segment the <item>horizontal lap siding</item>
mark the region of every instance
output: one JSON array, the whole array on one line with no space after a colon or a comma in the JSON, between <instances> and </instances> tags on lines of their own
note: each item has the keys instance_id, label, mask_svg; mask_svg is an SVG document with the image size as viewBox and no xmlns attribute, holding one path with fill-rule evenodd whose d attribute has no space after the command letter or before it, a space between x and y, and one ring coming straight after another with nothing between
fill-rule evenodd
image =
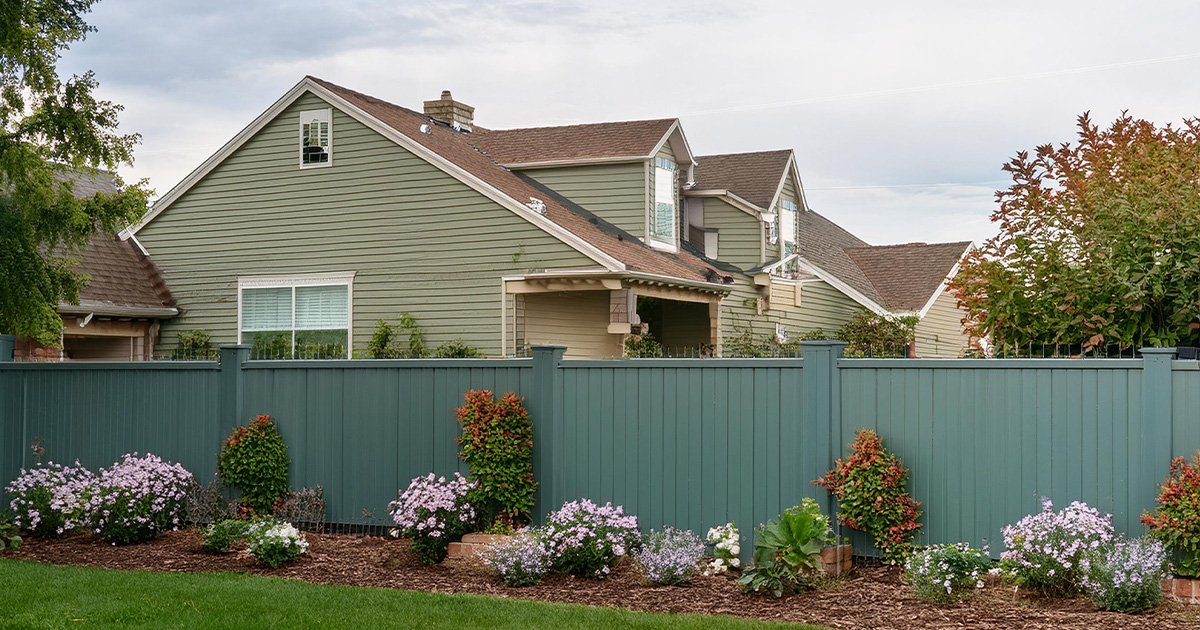
<instances>
[{"instance_id":1,"label":"horizontal lap siding","mask_svg":"<svg viewBox=\"0 0 1200 630\"><path fill-rule=\"evenodd\" d=\"M749 269L757 266L762 262L761 223L756 218L720 199L712 198L703 198L704 227L718 229L718 259L744 269Z\"/></svg>"},{"instance_id":2,"label":"horizontal lap siding","mask_svg":"<svg viewBox=\"0 0 1200 630\"><path fill-rule=\"evenodd\" d=\"M644 238L646 219L646 171L644 161L631 163L523 170L523 174L527 175L566 198L638 238Z\"/></svg>"},{"instance_id":3,"label":"horizontal lap siding","mask_svg":"<svg viewBox=\"0 0 1200 630\"><path fill-rule=\"evenodd\" d=\"M578 291L570 292L524 294L524 312L525 340L530 345L567 345L567 356L571 358L618 358L623 355L622 335L611 334L607 332L610 316L610 291Z\"/></svg>"},{"instance_id":4,"label":"horizontal lap siding","mask_svg":"<svg viewBox=\"0 0 1200 630\"><path fill-rule=\"evenodd\" d=\"M933 358L957 358L967 349L969 338L964 332L962 322L964 314L957 306L957 299L949 291L943 291L916 327L916 353L918 357Z\"/></svg>"},{"instance_id":5,"label":"horizontal lap siding","mask_svg":"<svg viewBox=\"0 0 1200 630\"><path fill-rule=\"evenodd\" d=\"M788 334L813 331L819 329L832 336L841 328L860 307L842 293L823 282L800 284L801 298L801 307L794 306L794 295L786 294L783 300L776 299L771 308L758 315L754 303L758 295L747 276L736 275L734 287L730 294L722 300L721 339L726 341L739 335L748 328L753 328L755 335L761 337L775 335L775 323L781 323Z\"/></svg>"},{"instance_id":6,"label":"horizontal lap siding","mask_svg":"<svg viewBox=\"0 0 1200 630\"><path fill-rule=\"evenodd\" d=\"M501 275L551 268L597 267L593 261L339 111L333 114L333 166L301 170L297 165L298 112L328 106L311 94L302 97L138 233L177 299L183 315L163 325L162 349L170 350L179 330L208 329L217 344L237 341L237 276L354 271L353 322L355 348L363 349L378 318L395 321L403 311L413 314L432 346L458 337L492 355L501 354Z\"/></svg>"}]
</instances>

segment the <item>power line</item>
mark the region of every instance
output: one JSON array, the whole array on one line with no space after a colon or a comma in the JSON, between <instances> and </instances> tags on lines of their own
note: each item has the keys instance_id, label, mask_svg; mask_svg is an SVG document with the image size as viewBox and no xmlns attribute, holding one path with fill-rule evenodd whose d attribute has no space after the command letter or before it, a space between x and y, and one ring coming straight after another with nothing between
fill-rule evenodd
<instances>
[{"instance_id":1,"label":"power line","mask_svg":"<svg viewBox=\"0 0 1200 630\"><path fill-rule=\"evenodd\" d=\"M911 184L879 185L841 186L819 187L805 187L805 191L832 191L855 190L923 188L979 187L997 184L1006 183L1010 180L992 180L994 181L976 182L919 183Z\"/></svg>"}]
</instances>

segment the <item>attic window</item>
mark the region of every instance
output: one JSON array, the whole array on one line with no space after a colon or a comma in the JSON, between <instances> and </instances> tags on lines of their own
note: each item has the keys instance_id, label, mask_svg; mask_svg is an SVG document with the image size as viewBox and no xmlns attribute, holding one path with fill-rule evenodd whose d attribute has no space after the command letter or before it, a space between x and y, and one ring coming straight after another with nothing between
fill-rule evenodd
<instances>
[{"instance_id":1,"label":"attic window","mask_svg":"<svg viewBox=\"0 0 1200 630\"><path fill-rule=\"evenodd\" d=\"M781 211L778 218L780 235L783 242L781 257L785 257L795 252L797 248L797 229L798 207L796 203L789 200L781 200Z\"/></svg>"},{"instance_id":2,"label":"attic window","mask_svg":"<svg viewBox=\"0 0 1200 630\"><path fill-rule=\"evenodd\" d=\"M676 165L673 161L662 158L656 158L655 163L654 201L651 212L650 223L650 240L652 245L656 245L673 250L676 246L676 204L675 175Z\"/></svg>"},{"instance_id":3,"label":"attic window","mask_svg":"<svg viewBox=\"0 0 1200 630\"><path fill-rule=\"evenodd\" d=\"M329 165L331 161L332 132L331 127L331 109L325 109L300 112L300 167L305 167Z\"/></svg>"}]
</instances>

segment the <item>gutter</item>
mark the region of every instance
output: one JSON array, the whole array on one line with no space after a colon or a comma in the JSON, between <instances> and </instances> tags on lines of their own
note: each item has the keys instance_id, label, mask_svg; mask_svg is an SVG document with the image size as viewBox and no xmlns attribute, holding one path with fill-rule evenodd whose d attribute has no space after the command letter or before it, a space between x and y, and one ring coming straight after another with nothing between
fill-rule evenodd
<instances>
[{"instance_id":1,"label":"gutter","mask_svg":"<svg viewBox=\"0 0 1200 630\"><path fill-rule=\"evenodd\" d=\"M82 303L78 305L59 304L57 310L59 314L74 315L90 315L105 317L140 318L156 319L171 318L179 315L179 309L171 307L133 307L129 306L86 304Z\"/></svg>"}]
</instances>

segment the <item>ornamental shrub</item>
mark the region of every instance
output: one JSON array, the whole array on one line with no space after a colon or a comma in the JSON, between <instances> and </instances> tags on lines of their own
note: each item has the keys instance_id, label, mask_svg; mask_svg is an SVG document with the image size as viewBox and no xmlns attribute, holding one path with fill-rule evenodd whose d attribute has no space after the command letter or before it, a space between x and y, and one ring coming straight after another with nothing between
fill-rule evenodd
<instances>
[{"instance_id":1,"label":"ornamental shrub","mask_svg":"<svg viewBox=\"0 0 1200 630\"><path fill-rule=\"evenodd\" d=\"M92 493L85 506L95 532L107 541L116 544L129 544L152 538L162 531L178 529L186 516L186 495L193 476L179 464L171 464L149 453L141 457L134 453L128 454L108 468L100 470Z\"/></svg>"},{"instance_id":2,"label":"ornamental shrub","mask_svg":"<svg viewBox=\"0 0 1200 630\"><path fill-rule=\"evenodd\" d=\"M1130 613L1143 611L1156 607L1162 599L1162 583L1167 575L1168 553L1162 541L1140 538L1104 545L1099 556L1092 560L1087 574L1084 578L1084 584L1093 601L1098 607L1109 611Z\"/></svg>"},{"instance_id":3,"label":"ornamental shrub","mask_svg":"<svg viewBox=\"0 0 1200 630\"><path fill-rule=\"evenodd\" d=\"M821 565L820 553L823 548L834 543L836 538L830 526L828 517L822 514L816 501L806 497L801 505L787 509L776 519L772 519L755 531L753 563L744 573L738 583L744 590L760 594L771 594L778 598L785 594L796 593L810 585L812 577L816 575Z\"/></svg>"},{"instance_id":4,"label":"ornamental shrub","mask_svg":"<svg viewBox=\"0 0 1200 630\"><path fill-rule=\"evenodd\" d=\"M485 355L478 348L468 345L461 338L457 338L443 343L434 350L433 356L436 358L483 358Z\"/></svg>"},{"instance_id":5,"label":"ornamental shrub","mask_svg":"<svg viewBox=\"0 0 1200 630\"><path fill-rule=\"evenodd\" d=\"M1050 597L1071 597L1080 593L1092 559L1115 537L1110 515L1105 515L1081 502L1074 502L1059 512L1055 512L1050 498L1042 498L1042 512L1024 517L1017 524L1004 527L1001 531L1006 549L1001 555L1001 567L1006 579L1042 592Z\"/></svg>"},{"instance_id":6,"label":"ornamental shrub","mask_svg":"<svg viewBox=\"0 0 1200 630\"><path fill-rule=\"evenodd\" d=\"M920 505L905 490L909 470L902 467L900 459L886 450L882 444L882 439L872 430L864 429L857 432L849 461L837 460L835 468L813 482L825 488L839 501L838 519L841 524L871 534L876 548L882 552L885 559L893 563L901 562L913 547L912 538L921 526L917 521L921 514Z\"/></svg>"},{"instance_id":7,"label":"ornamental shrub","mask_svg":"<svg viewBox=\"0 0 1200 630\"><path fill-rule=\"evenodd\" d=\"M1151 537L1164 542L1173 555L1175 573L1180 576L1200 577L1200 451L1192 463L1181 457L1172 460L1168 479L1161 484L1155 512L1142 514L1141 521L1149 528Z\"/></svg>"},{"instance_id":8,"label":"ornamental shrub","mask_svg":"<svg viewBox=\"0 0 1200 630\"><path fill-rule=\"evenodd\" d=\"M201 548L205 551L213 553L227 553L231 551L234 545L246 538L252 525L248 521L233 519L226 519L213 524L204 530Z\"/></svg>"},{"instance_id":9,"label":"ornamental shrub","mask_svg":"<svg viewBox=\"0 0 1200 630\"><path fill-rule=\"evenodd\" d=\"M237 427L225 440L218 458L218 476L224 483L240 490L243 503L255 513L268 514L276 500L289 492L288 480L289 460L283 440L269 415L258 415L249 425Z\"/></svg>"},{"instance_id":10,"label":"ornamental shrub","mask_svg":"<svg viewBox=\"0 0 1200 630\"><path fill-rule=\"evenodd\" d=\"M552 562L541 535L537 532L520 532L505 540L487 546L481 555L483 563L508 585L515 587L526 586L539 583L551 568Z\"/></svg>"},{"instance_id":11,"label":"ornamental shrub","mask_svg":"<svg viewBox=\"0 0 1200 630\"><path fill-rule=\"evenodd\" d=\"M624 514L624 508L610 503L600 506L586 499L564 503L561 509L549 514L543 533L555 569L579 576L589 576L603 578L610 574L617 561L637 546L641 538L636 516Z\"/></svg>"},{"instance_id":12,"label":"ornamental shrub","mask_svg":"<svg viewBox=\"0 0 1200 630\"><path fill-rule=\"evenodd\" d=\"M519 526L529 522L538 485L534 480L532 469L533 428L528 412L522 407L523 399L512 392L506 393L497 401L489 390L470 390L465 395L465 405L455 410L462 428L462 436L455 439L460 447L459 457L470 466L470 480L475 484L469 501L481 512L486 528L496 520L511 526Z\"/></svg>"},{"instance_id":13,"label":"ornamental shrub","mask_svg":"<svg viewBox=\"0 0 1200 630\"><path fill-rule=\"evenodd\" d=\"M665 585L677 585L689 580L699 571L699 565L705 550L705 544L700 536L689 530L680 530L669 526L660 531L651 530L644 538L640 548L633 556L641 569L643 576L650 582Z\"/></svg>"},{"instance_id":14,"label":"ornamental shrub","mask_svg":"<svg viewBox=\"0 0 1200 630\"><path fill-rule=\"evenodd\" d=\"M971 595L984 587L983 575L991 569L991 560L987 549L972 549L968 543L959 543L928 546L917 550L908 556L905 565L905 577L917 598L938 603L953 603Z\"/></svg>"},{"instance_id":15,"label":"ornamental shrub","mask_svg":"<svg viewBox=\"0 0 1200 630\"><path fill-rule=\"evenodd\" d=\"M714 575L724 573L730 568L739 568L741 563L739 556L740 552L740 532L732 521L723 526L712 528L707 532L706 542L714 546L714 559L704 570L705 575Z\"/></svg>"},{"instance_id":16,"label":"ornamental shrub","mask_svg":"<svg viewBox=\"0 0 1200 630\"><path fill-rule=\"evenodd\" d=\"M273 568L296 560L308 550L308 544L304 536L290 523L269 520L256 523L250 526L247 536L249 543L247 548L250 555L263 564Z\"/></svg>"},{"instance_id":17,"label":"ornamental shrub","mask_svg":"<svg viewBox=\"0 0 1200 630\"><path fill-rule=\"evenodd\" d=\"M17 525L13 522L11 514L5 512L0 514L0 552L7 550L16 550L22 542Z\"/></svg>"},{"instance_id":18,"label":"ornamental shrub","mask_svg":"<svg viewBox=\"0 0 1200 630\"><path fill-rule=\"evenodd\" d=\"M388 505L389 513L400 529L400 535L412 540L411 548L421 561L428 564L439 562L446 557L449 544L471 530L471 525L476 517L476 511L467 498L475 485L456 472L450 481L445 477L437 477L432 473L426 476L414 478L407 489L394 501Z\"/></svg>"},{"instance_id":19,"label":"ornamental shrub","mask_svg":"<svg viewBox=\"0 0 1200 630\"><path fill-rule=\"evenodd\" d=\"M77 463L73 466L63 466L52 462L29 470L21 469L19 476L4 489L12 498L9 506L13 513L13 523L21 529L40 537L60 535L73 529L87 524L85 505L93 490L95 475Z\"/></svg>"}]
</instances>

